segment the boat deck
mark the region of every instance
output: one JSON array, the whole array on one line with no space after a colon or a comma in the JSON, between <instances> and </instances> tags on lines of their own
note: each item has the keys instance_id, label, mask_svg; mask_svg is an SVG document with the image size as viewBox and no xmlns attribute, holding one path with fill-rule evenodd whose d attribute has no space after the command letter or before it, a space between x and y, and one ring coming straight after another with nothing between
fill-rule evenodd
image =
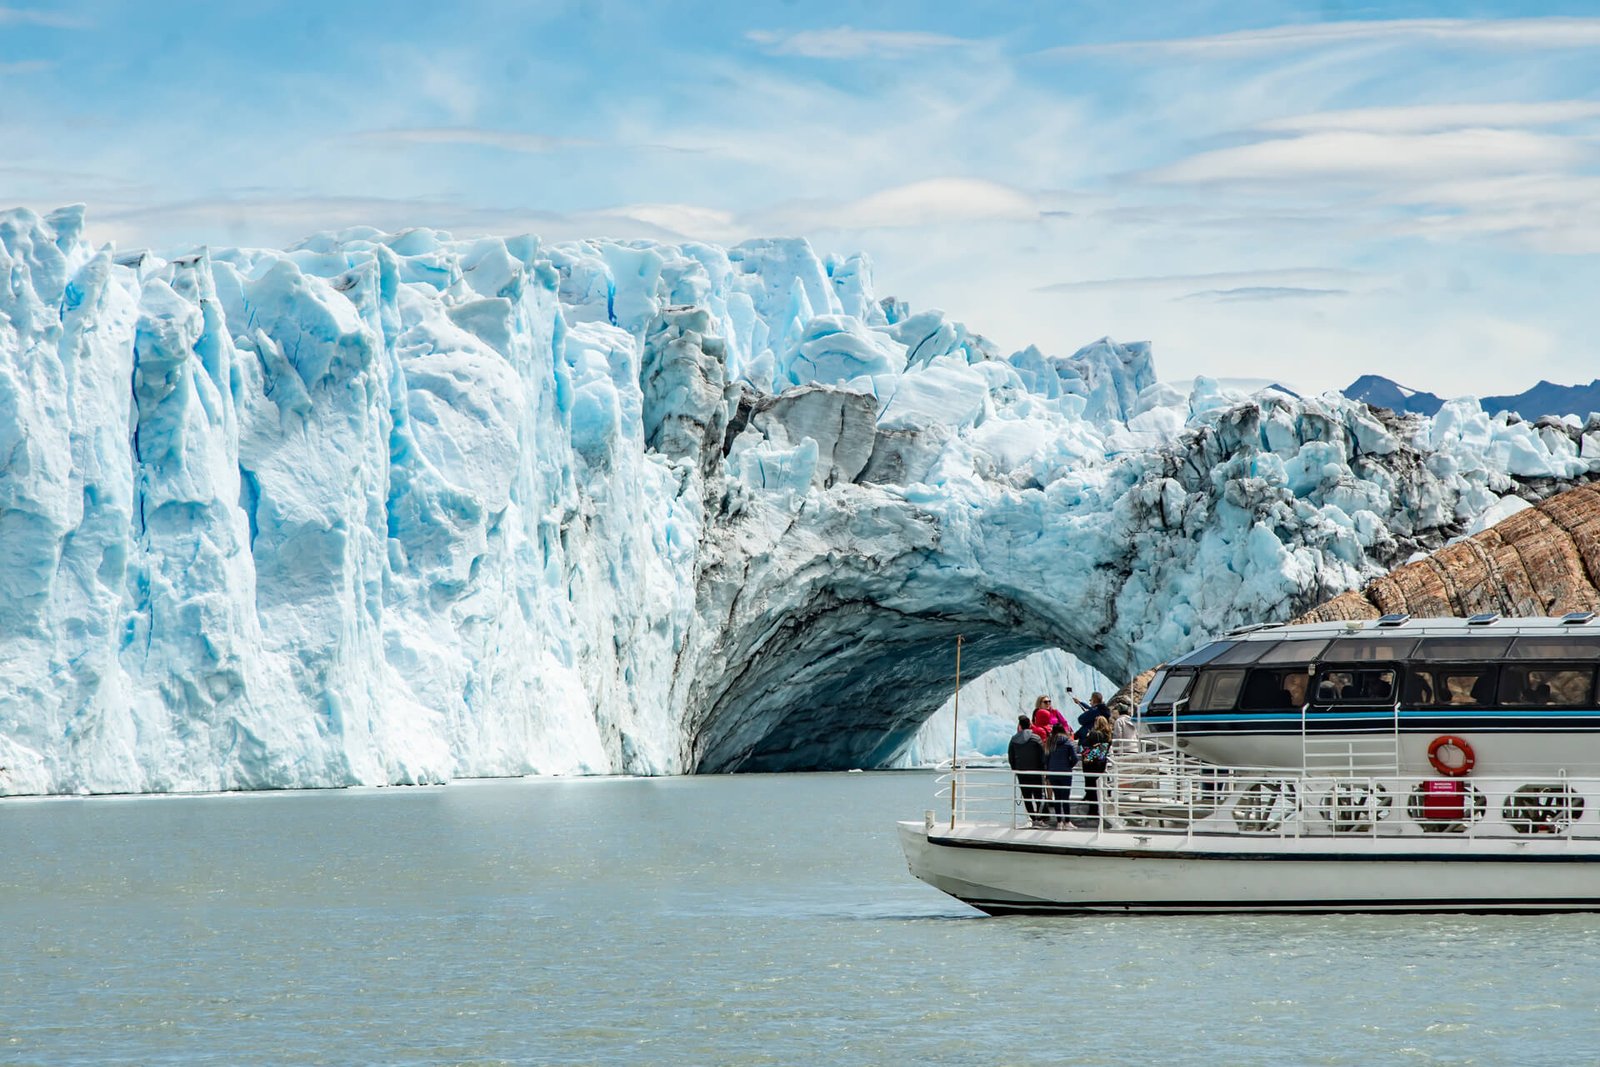
<instances>
[{"instance_id":1,"label":"boat deck","mask_svg":"<svg viewBox=\"0 0 1600 1067\"><path fill-rule=\"evenodd\" d=\"M1368 850L1376 854L1425 848L1430 854L1545 851L1570 852L1577 845L1600 850L1600 776L1570 776L1561 770L1490 777L1476 776L1322 774L1269 768L1226 767L1189 758L1161 744L1147 740L1121 744L1098 787L1103 802L1097 811L1082 798L1082 770L1074 772L1079 797L1066 803L1052 793L1051 775L1041 774L1036 781L994 766L960 766L941 780L942 810L933 811L930 833L1003 841L1012 847L1125 847L1156 851L1181 848L1226 849L1264 855L1286 852ZM1070 820L1072 829L1056 829L1061 820Z\"/></svg>"}]
</instances>

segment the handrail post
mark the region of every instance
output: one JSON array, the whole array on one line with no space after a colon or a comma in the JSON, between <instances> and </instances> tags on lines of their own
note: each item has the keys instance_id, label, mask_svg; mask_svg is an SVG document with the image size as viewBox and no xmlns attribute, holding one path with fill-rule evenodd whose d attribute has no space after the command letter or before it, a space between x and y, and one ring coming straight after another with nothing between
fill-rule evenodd
<instances>
[{"instance_id":1,"label":"handrail post","mask_svg":"<svg viewBox=\"0 0 1600 1067\"><path fill-rule=\"evenodd\" d=\"M1186 810L1186 836L1192 843L1194 822L1194 789L1192 783L1183 786ZM1180 776L1177 781L1182 784L1185 780Z\"/></svg>"},{"instance_id":2,"label":"handrail post","mask_svg":"<svg viewBox=\"0 0 1600 1067\"><path fill-rule=\"evenodd\" d=\"M956 647L955 676L955 684L952 731L951 828L954 832L957 816L957 795L960 776L959 759L959 705L961 670L961 657L963 636L958 633Z\"/></svg>"},{"instance_id":3,"label":"handrail post","mask_svg":"<svg viewBox=\"0 0 1600 1067\"><path fill-rule=\"evenodd\" d=\"M1393 725L1393 770L1396 775L1400 774L1401 768L1400 741L1400 710L1401 702L1399 694L1400 676L1400 671L1396 669L1395 674L1396 699L1394 704Z\"/></svg>"}]
</instances>

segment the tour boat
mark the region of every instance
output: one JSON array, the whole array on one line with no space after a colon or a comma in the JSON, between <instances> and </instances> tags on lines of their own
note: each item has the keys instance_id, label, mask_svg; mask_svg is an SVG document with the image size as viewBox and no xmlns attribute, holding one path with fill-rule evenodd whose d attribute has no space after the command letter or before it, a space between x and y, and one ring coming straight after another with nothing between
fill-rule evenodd
<instances>
[{"instance_id":1,"label":"tour boat","mask_svg":"<svg viewBox=\"0 0 1600 1067\"><path fill-rule=\"evenodd\" d=\"M911 873L945 892L989 913L1208 912L1600 912L1600 624L1590 612L1555 619L1414 619L1396 614L1378 620L1252 627L1206 645L1159 670L1137 710L1138 740L1120 743L1100 784L1101 810L1086 812L1080 799L1063 811L1008 769L955 765L945 781L949 809L899 826Z\"/></svg>"}]
</instances>

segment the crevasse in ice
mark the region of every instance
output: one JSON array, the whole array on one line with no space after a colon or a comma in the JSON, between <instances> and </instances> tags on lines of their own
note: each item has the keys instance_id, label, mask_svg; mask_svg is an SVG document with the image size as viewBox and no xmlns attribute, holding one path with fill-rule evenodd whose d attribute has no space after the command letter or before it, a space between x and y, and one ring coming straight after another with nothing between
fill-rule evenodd
<instances>
[{"instance_id":1,"label":"crevasse in ice","mask_svg":"<svg viewBox=\"0 0 1600 1067\"><path fill-rule=\"evenodd\" d=\"M817 255L803 240L759 240L727 248L596 241L546 247L531 237L456 240L441 232L355 229L319 235L290 250L209 249L169 260L90 245L81 209L0 215L0 793L194 790L441 781L455 776L870 766L937 749L937 727L916 731L949 694L954 636L964 635L967 677L1043 650L1087 686L1163 659L1239 622L1284 618L1596 468L1596 423L1489 419L1470 401L1451 402L1434 419L1397 419L1335 396L1240 395L1203 378L1183 388L1158 381L1148 347L1102 340L1062 358L1033 347L1009 356L946 315L877 298L865 259ZM1017 709L965 706L972 749ZM1015 700L995 681L968 699Z\"/></svg>"}]
</instances>

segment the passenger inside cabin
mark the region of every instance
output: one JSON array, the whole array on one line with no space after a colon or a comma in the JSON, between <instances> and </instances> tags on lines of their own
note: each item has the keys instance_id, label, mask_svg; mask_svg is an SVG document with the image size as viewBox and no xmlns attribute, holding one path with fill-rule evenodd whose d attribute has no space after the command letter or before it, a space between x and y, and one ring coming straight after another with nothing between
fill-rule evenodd
<instances>
[{"instance_id":1,"label":"passenger inside cabin","mask_svg":"<svg viewBox=\"0 0 1600 1067\"><path fill-rule=\"evenodd\" d=\"M1337 702L1366 703L1386 703L1392 699L1394 691L1394 671L1385 669L1336 669L1324 673L1317 685L1317 704Z\"/></svg>"},{"instance_id":2,"label":"passenger inside cabin","mask_svg":"<svg viewBox=\"0 0 1600 1067\"><path fill-rule=\"evenodd\" d=\"M1494 677L1492 672L1484 672L1471 686L1469 702L1474 705L1485 706L1494 703Z\"/></svg>"},{"instance_id":3,"label":"passenger inside cabin","mask_svg":"<svg viewBox=\"0 0 1600 1067\"><path fill-rule=\"evenodd\" d=\"M1494 703L1494 673L1488 668L1467 666L1451 668L1413 668L1409 673L1406 701L1416 706L1482 707Z\"/></svg>"},{"instance_id":4,"label":"passenger inside cabin","mask_svg":"<svg viewBox=\"0 0 1600 1067\"><path fill-rule=\"evenodd\" d=\"M1390 702L1394 697L1394 671L1364 671L1359 674L1361 690L1361 699L1373 702Z\"/></svg>"},{"instance_id":5,"label":"passenger inside cabin","mask_svg":"<svg viewBox=\"0 0 1600 1067\"><path fill-rule=\"evenodd\" d=\"M1303 666L1277 669L1256 669L1251 671L1243 691L1240 707L1246 710L1284 710L1299 709L1305 704L1310 684L1310 677Z\"/></svg>"}]
</instances>

